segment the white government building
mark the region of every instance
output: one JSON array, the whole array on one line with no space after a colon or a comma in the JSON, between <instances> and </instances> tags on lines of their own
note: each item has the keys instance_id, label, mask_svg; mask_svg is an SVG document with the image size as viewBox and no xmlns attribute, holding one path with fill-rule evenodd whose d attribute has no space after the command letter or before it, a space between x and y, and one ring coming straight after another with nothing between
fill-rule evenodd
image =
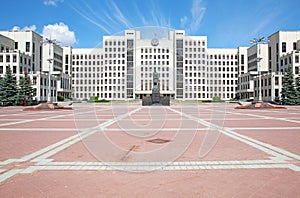
<instances>
[{"instance_id":1,"label":"white government building","mask_svg":"<svg viewBox=\"0 0 300 198\"><path fill-rule=\"evenodd\" d=\"M233 98L258 100L259 88L259 67L261 72L261 93L263 100L273 101L280 99L281 86L283 74L290 65L293 69L296 78L299 74L300 31L279 31L269 36L267 44L256 44L249 47L225 48L207 48L207 36L192 36L186 35L184 30L171 30L167 28L144 28L132 30L126 30L121 34L103 37L102 45L94 48L81 48L61 47L54 43L45 43L42 36L32 31L0 31L0 76L4 75L6 67L10 66L17 79L21 78L26 70L30 74L33 84L37 101L47 101L51 95L51 101L56 101L57 96L79 100L86 100L93 96L97 96L101 99L114 100L129 100L140 99L144 96L151 93L152 88L153 72L159 73L160 79L160 93L169 96L173 99L186 100L212 100L213 97L218 96L225 101ZM49 96L49 83L51 92Z\"/></svg>"}]
</instances>

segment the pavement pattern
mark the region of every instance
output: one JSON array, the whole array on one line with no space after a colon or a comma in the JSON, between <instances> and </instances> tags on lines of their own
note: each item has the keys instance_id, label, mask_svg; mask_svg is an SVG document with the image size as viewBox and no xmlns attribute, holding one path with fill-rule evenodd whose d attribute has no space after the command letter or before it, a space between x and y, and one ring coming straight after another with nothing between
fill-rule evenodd
<instances>
[{"instance_id":1,"label":"pavement pattern","mask_svg":"<svg viewBox=\"0 0 300 198\"><path fill-rule=\"evenodd\" d=\"M104 105L74 104L74 110L46 111L25 111L20 107L5 107L0 109L0 197L7 197L101 197L106 196L129 197L151 197L155 196L185 197L298 197L300 192L300 107L290 107L286 109L264 110L235 110L235 104L173 104L169 107L143 107L138 104L108 104Z\"/></svg>"}]
</instances>

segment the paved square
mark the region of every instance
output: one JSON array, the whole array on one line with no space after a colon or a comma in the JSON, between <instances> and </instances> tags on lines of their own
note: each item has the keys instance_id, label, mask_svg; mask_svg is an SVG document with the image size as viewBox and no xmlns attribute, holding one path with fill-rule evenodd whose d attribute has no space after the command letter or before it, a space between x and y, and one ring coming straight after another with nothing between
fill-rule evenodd
<instances>
[{"instance_id":1,"label":"paved square","mask_svg":"<svg viewBox=\"0 0 300 198\"><path fill-rule=\"evenodd\" d=\"M168 107L143 107L136 103L121 104L74 104L74 110L50 111L23 111L21 107L0 107L0 197L98 197L106 196L129 197L151 197L155 196L192 197L297 197L300 193L300 107L289 107L285 110L234 110L235 104L218 104L176 103Z\"/></svg>"}]
</instances>

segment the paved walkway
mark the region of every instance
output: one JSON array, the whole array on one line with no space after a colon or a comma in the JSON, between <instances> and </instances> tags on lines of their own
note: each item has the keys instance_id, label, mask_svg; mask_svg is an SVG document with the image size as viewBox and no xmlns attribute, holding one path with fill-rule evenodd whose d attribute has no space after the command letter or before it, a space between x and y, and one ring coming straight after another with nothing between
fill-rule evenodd
<instances>
[{"instance_id":1,"label":"paved walkway","mask_svg":"<svg viewBox=\"0 0 300 198\"><path fill-rule=\"evenodd\" d=\"M73 111L49 111L29 112L17 107L2 108L0 116L0 194L8 195L16 193L22 196L43 195L35 193L36 189L24 190L20 185L25 181L29 181L42 172L47 175L59 170L62 174L56 178L60 179L68 172L84 172L107 171L122 180L122 174L139 174L141 182L139 188L149 189L141 184L150 179L155 182L161 182L165 180L157 175L153 177L153 171L161 172L167 171L176 182L172 186L182 185L183 191L173 191L170 195L183 195L189 192L193 195L228 195L233 196L240 193L230 184L222 192L216 193L199 188L188 191L190 184L184 182L180 183L183 171L190 177L208 171L218 173L222 172L222 176L230 176L233 171L242 171L244 181L236 186L241 186L243 182L254 185L250 175L252 170L272 171L273 176L280 176L283 182L278 179L276 184L281 186L289 191L280 191L278 195L295 195L300 192L295 186L300 186L300 107L292 107L285 110L234 110L231 104L211 105L156 107L150 107L111 105L98 105L78 104ZM268 187L259 189L258 193L276 194L276 190L270 191ZM252 189L242 189L244 195L253 195ZM164 143L152 143L150 140L168 140ZM94 195L96 189L92 190L81 195ZM124 189L126 197L130 195L130 188ZM165 191L152 191L160 195L164 195ZM62 194L68 195L68 191L60 189ZM70 180L64 185L70 185L75 181ZM212 186L218 182L208 180ZM102 193L113 195L111 190ZM47 196L56 195L52 193L43 194ZM42 176L38 179L42 181L46 178ZM262 175L271 173L266 171ZM12 184L15 179L19 181ZM40 191L44 187L38 187Z\"/></svg>"}]
</instances>

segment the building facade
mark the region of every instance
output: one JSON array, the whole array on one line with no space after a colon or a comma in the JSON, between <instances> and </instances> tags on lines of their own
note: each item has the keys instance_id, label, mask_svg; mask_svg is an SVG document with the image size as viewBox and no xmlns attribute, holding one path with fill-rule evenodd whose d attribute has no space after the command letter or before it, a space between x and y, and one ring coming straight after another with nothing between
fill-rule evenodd
<instances>
[{"instance_id":1,"label":"building facade","mask_svg":"<svg viewBox=\"0 0 300 198\"><path fill-rule=\"evenodd\" d=\"M279 31L269 36L267 44L257 44L250 47L226 48L208 48L207 36L193 36L185 35L185 31L164 29L163 33L157 33L152 30L145 31L139 30L126 30L122 34L110 36L104 36L101 47L89 48L83 48L61 47L54 43L45 43L42 36L32 31L0 31L0 75L3 75L9 65L19 81L26 71L30 74L35 92L35 100L40 101L56 101L57 96L82 100L87 100L92 96L97 96L101 99L116 100L129 100L140 99L151 94L154 70L158 73L160 78L160 93L173 99L186 100L212 100L216 95L225 101L233 98L257 100L260 92L263 100L280 100L282 76L288 67L292 67L295 77L299 77L299 69L300 31ZM258 81L260 71L262 80Z\"/></svg>"},{"instance_id":2,"label":"building facade","mask_svg":"<svg viewBox=\"0 0 300 198\"><path fill-rule=\"evenodd\" d=\"M122 100L139 99L151 93L153 80L152 72L156 71L160 77L160 91L162 95L169 96L174 99L191 100L211 100L216 95L225 100L235 98L236 94L238 75L238 49L207 49L207 36L186 36L184 30L170 30L162 37L154 35L146 38L143 37L143 32L135 30L125 30L124 35L112 36L103 36L103 48L85 49L72 49L73 74L72 75L73 97L77 99L88 99L92 96L98 96L99 98L111 100ZM246 69L243 61L241 68ZM243 51L243 60L247 56Z\"/></svg>"},{"instance_id":3,"label":"building facade","mask_svg":"<svg viewBox=\"0 0 300 198\"><path fill-rule=\"evenodd\" d=\"M31 79L34 90L34 99L37 101L56 101L58 94L67 98L71 98L71 81L70 74L71 70L64 71L64 67L71 65L63 62L63 48L55 44L45 44L42 36L30 30L18 30L16 31L0 31L0 41L1 45L0 60L0 75L4 75L7 67L11 67L12 72L16 76L17 82L23 77L25 72L27 72ZM67 47L65 52L68 52Z\"/></svg>"}]
</instances>

